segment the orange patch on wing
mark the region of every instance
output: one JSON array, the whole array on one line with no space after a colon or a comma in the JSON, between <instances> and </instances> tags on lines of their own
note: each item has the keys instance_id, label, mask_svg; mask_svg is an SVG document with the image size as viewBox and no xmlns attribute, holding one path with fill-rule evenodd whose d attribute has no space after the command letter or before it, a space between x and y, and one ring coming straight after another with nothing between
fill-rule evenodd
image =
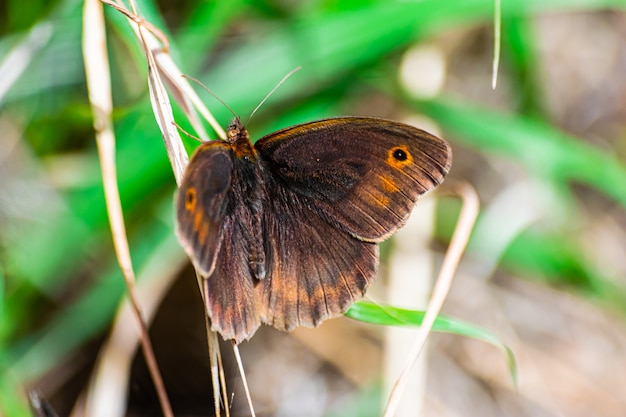
<instances>
[{"instance_id":1,"label":"orange patch on wing","mask_svg":"<svg viewBox=\"0 0 626 417\"><path fill-rule=\"evenodd\" d=\"M194 230L197 232L199 232L203 222L203 216L201 211L199 211L195 213L194 220Z\"/></svg>"},{"instance_id":2,"label":"orange patch on wing","mask_svg":"<svg viewBox=\"0 0 626 417\"><path fill-rule=\"evenodd\" d=\"M201 224L199 232L199 242L206 242L206 240L208 233L209 229L209 225L206 223L202 223L204 224Z\"/></svg>"},{"instance_id":3,"label":"orange patch on wing","mask_svg":"<svg viewBox=\"0 0 626 417\"><path fill-rule=\"evenodd\" d=\"M382 207L387 207L389 204L389 199L388 197L384 195L380 195L376 200L377 203Z\"/></svg>"},{"instance_id":4,"label":"orange patch on wing","mask_svg":"<svg viewBox=\"0 0 626 417\"><path fill-rule=\"evenodd\" d=\"M379 191L375 190L374 192L370 191L369 195L367 196L369 201L372 203L382 207L387 207L389 203L389 197L383 193Z\"/></svg>"},{"instance_id":5,"label":"orange patch on wing","mask_svg":"<svg viewBox=\"0 0 626 417\"><path fill-rule=\"evenodd\" d=\"M196 189L193 187L189 187L187 190L185 198L185 208L187 211L194 212L196 207Z\"/></svg>"},{"instance_id":6,"label":"orange patch on wing","mask_svg":"<svg viewBox=\"0 0 626 417\"><path fill-rule=\"evenodd\" d=\"M382 183L383 189L386 192L391 193L399 191L399 189L396 184L391 178L383 176L380 177Z\"/></svg>"}]
</instances>

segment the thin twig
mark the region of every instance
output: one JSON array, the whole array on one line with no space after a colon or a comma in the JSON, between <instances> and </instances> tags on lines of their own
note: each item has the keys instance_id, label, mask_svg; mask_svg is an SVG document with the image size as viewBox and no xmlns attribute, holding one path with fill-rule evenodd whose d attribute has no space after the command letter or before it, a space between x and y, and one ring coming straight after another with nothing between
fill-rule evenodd
<instances>
[{"instance_id":1,"label":"thin twig","mask_svg":"<svg viewBox=\"0 0 626 417\"><path fill-rule=\"evenodd\" d=\"M208 140L204 127L197 119L194 107L188 105L191 103L200 113L211 126L220 138L224 139L226 135L223 129L210 112L187 81L184 76L167 51L159 42L156 36L153 35L153 31L145 32L141 37L139 34L139 26L143 27L141 18L136 16L136 12L127 10L124 5L120 0L115 0L115 8L129 17L132 23L131 27L135 32L138 38L141 38L147 54L151 54L160 75L164 77L172 91L174 97L178 99L179 104L199 136L204 140ZM100 0L107 4L111 4L111 0ZM132 0L131 5L135 11Z\"/></svg>"},{"instance_id":2,"label":"thin twig","mask_svg":"<svg viewBox=\"0 0 626 417\"><path fill-rule=\"evenodd\" d=\"M169 97L165 89L164 82L166 82L173 95L202 139L207 140L203 125L197 121L195 110L196 108L211 125L220 137L225 138L225 132L206 108L176 65L167 51L160 47L151 32L144 30L145 21L138 17L133 0L130 1L132 12L127 10L120 1L116 0L116 9L128 16L133 29L141 41L148 63L148 77L150 97L155 117L161 131L170 162L178 185L180 186L188 161L188 157L176 128L178 126L174 120ZM217 335L211 331L206 303L207 297L206 280L198 275L198 283L205 302L205 314L207 333L207 340L212 373L213 391L217 416L221 414L220 398L223 398L227 417L230 415L225 380ZM100 0L110 5L112 0ZM220 396L220 385L223 390Z\"/></svg>"},{"instance_id":3,"label":"thin twig","mask_svg":"<svg viewBox=\"0 0 626 417\"><path fill-rule=\"evenodd\" d=\"M132 310L142 335L141 340L142 349L164 413L167 417L174 416L172 411L156 361L143 317L137 301L135 290L135 277L124 222L117 181L115 158L115 138L113 133L111 117L112 105L108 57L106 51L106 45L102 5L96 0L86 0L84 8L84 20L83 49L89 98L93 113L96 140L101 166L105 198L117 260L124 277Z\"/></svg>"},{"instance_id":4,"label":"thin twig","mask_svg":"<svg viewBox=\"0 0 626 417\"><path fill-rule=\"evenodd\" d=\"M211 371L211 375L215 412L217 417L221 417L221 404L220 399L224 397L225 408L227 416L229 416L228 398L224 395L220 395L220 385L225 386L220 383L220 372L221 361L219 357L220 351L218 341L215 332L211 332L209 316L206 313L206 298L208 294L208 281L200 276L196 270L197 277L200 285L203 304L205 307L205 324L207 339L207 344Z\"/></svg>"},{"instance_id":5,"label":"thin twig","mask_svg":"<svg viewBox=\"0 0 626 417\"><path fill-rule=\"evenodd\" d=\"M230 417L230 407L232 403L232 396L229 400L228 396L224 368L222 360L221 351L219 348L219 340L217 332L211 332L212 340L215 347L218 368L219 374L219 380L222 391L221 390L222 397L224 400L224 404L226 415L226 417Z\"/></svg>"},{"instance_id":6,"label":"thin twig","mask_svg":"<svg viewBox=\"0 0 626 417\"><path fill-rule=\"evenodd\" d=\"M502 22L501 9L501 0L494 0L494 54L492 66L492 89L496 89L497 84L499 64L501 51L501 26Z\"/></svg>"},{"instance_id":7,"label":"thin twig","mask_svg":"<svg viewBox=\"0 0 626 417\"><path fill-rule=\"evenodd\" d=\"M248 403L251 414L252 417L256 416L253 405L246 377L238 347L235 341L232 341L232 346L233 350L240 373L244 387L244 389Z\"/></svg>"},{"instance_id":8,"label":"thin twig","mask_svg":"<svg viewBox=\"0 0 626 417\"><path fill-rule=\"evenodd\" d=\"M148 21L142 18L133 12L128 11L124 6L113 1L109 0L99 0L102 2L115 9L124 15L138 25L146 28L155 36L156 36L163 45L163 50L167 52L170 50L169 40L167 36L160 30L155 26Z\"/></svg>"},{"instance_id":9,"label":"thin twig","mask_svg":"<svg viewBox=\"0 0 626 417\"><path fill-rule=\"evenodd\" d=\"M407 363L392 390L384 413L384 417L394 416L404 391L410 371L422 351L433 324L445 300L462 255L469 240L479 209L479 201L476 191L467 183L462 183L452 184L448 188L452 193L461 197L463 203L458 222L435 285L434 291L425 314L423 321L408 359Z\"/></svg>"}]
</instances>

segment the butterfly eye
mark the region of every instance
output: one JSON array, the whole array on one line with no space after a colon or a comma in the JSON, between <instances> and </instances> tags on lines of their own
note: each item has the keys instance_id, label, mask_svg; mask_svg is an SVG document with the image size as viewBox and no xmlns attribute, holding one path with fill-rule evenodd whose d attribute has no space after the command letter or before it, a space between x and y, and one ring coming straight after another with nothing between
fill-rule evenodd
<instances>
[{"instance_id":1,"label":"butterfly eye","mask_svg":"<svg viewBox=\"0 0 626 417\"><path fill-rule=\"evenodd\" d=\"M405 161L408 157L407 153L402 149L395 149L392 154L395 159L399 161Z\"/></svg>"}]
</instances>

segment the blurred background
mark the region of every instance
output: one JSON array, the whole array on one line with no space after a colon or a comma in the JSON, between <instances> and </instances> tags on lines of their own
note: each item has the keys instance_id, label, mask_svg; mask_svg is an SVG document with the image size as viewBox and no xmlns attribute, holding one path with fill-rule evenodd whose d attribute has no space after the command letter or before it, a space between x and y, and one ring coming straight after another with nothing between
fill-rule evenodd
<instances>
[{"instance_id":1,"label":"blurred background","mask_svg":"<svg viewBox=\"0 0 626 417\"><path fill-rule=\"evenodd\" d=\"M423 416L624 416L626 398L626 0L503 0L501 50L497 89L491 87L494 34L494 3L488 0L356 1L164 1L139 0L140 15L169 35L173 57L183 71L203 82L245 119L273 86L294 67L303 67L276 91L248 125L253 138L295 123L338 115L372 115L410 122L447 138L454 151L454 165L447 181L469 181L477 190L483 206L479 220L443 313L494 331L515 353L520 373L517 388L511 381L503 354L491 345L453 335L431 335L420 387L405 394L419 401ZM61 416L79 414L102 352L119 352L119 373L111 384L128 390L129 415L160 415L141 354L135 355L133 319L119 312L115 334L109 335L125 289L113 252L87 94L81 47L82 0L0 0L0 416L29 416L27 390L37 390ZM176 416L213 415L202 307L194 274L173 235L174 178L148 98L145 57L124 17L107 6L106 19L112 81L119 184L133 260L148 313L154 310L151 335ZM378 416L386 400L384 380L386 357L385 328L344 318L286 335L264 327L241 350L258 416ZM432 225L430 245L414 244L437 269L458 215L458 201L429 196L421 223ZM234 415L249 415L228 344L223 347ZM388 268L396 243L384 244L382 275L368 296L378 302L387 302ZM207 93L199 93L224 127L233 115ZM429 283L430 277L415 270L412 279ZM191 130L180 111L174 108L178 123ZM198 144L185 137L189 151Z\"/></svg>"}]
</instances>

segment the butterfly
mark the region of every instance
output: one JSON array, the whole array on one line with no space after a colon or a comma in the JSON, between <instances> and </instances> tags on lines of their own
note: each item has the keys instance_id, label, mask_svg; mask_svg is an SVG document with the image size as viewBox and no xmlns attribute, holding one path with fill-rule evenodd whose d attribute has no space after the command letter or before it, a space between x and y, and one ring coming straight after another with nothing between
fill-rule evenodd
<instances>
[{"instance_id":1,"label":"butterfly","mask_svg":"<svg viewBox=\"0 0 626 417\"><path fill-rule=\"evenodd\" d=\"M340 316L355 302L362 298L369 284L376 278L379 258L378 243L388 238L405 223L419 196L441 183L451 167L452 155L450 146L443 140L422 130L399 122L369 117L342 117L316 121L285 128L261 138L253 145L246 129L236 117L229 127L226 140L204 142L193 154L175 199L177 231L179 241L206 282L207 310L213 330L238 343L251 337L263 322L286 332L298 326L314 327L329 318Z\"/></svg>"}]
</instances>

